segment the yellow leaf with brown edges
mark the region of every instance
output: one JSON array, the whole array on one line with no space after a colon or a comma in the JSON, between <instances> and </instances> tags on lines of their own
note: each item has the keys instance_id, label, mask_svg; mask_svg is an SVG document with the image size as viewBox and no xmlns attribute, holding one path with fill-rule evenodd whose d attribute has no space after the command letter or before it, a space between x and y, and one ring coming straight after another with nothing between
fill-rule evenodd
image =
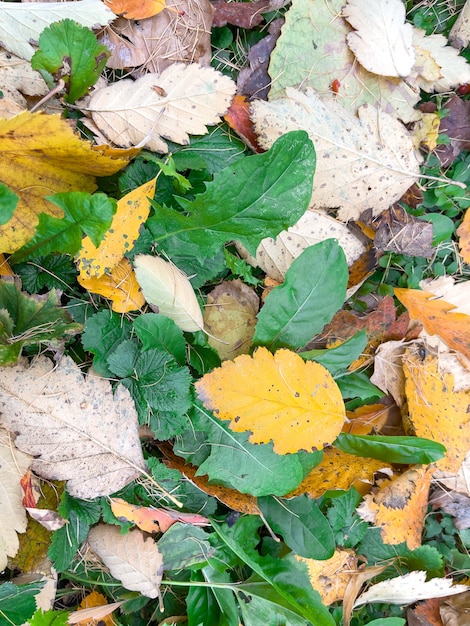
<instances>
[{"instance_id":1,"label":"yellow leaf with brown edges","mask_svg":"<svg viewBox=\"0 0 470 626\"><path fill-rule=\"evenodd\" d=\"M382 541L386 544L396 545L405 542L410 550L414 550L420 546L428 502L428 496L431 479L434 468L430 466L410 468L404 473L393 480L388 482L375 494L367 494L357 510L361 518L381 528Z\"/></svg>"},{"instance_id":2,"label":"yellow leaf with brown edges","mask_svg":"<svg viewBox=\"0 0 470 626\"><path fill-rule=\"evenodd\" d=\"M166 4L165 0L104 0L104 4L117 15L132 20L140 20L152 17L156 15L166 8Z\"/></svg>"},{"instance_id":3,"label":"yellow leaf with brown edges","mask_svg":"<svg viewBox=\"0 0 470 626\"><path fill-rule=\"evenodd\" d=\"M128 259L124 258L108 273L104 274L98 278L83 278L80 274L77 278L80 285L89 291L105 297L112 301L112 310L119 313L123 313L140 309L144 306L145 302L131 266Z\"/></svg>"},{"instance_id":4,"label":"yellow leaf with brown edges","mask_svg":"<svg viewBox=\"0 0 470 626\"><path fill-rule=\"evenodd\" d=\"M470 210L467 209L464 218L462 222L457 230L457 234L459 238L459 246L461 253L463 259L465 263L470 264Z\"/></svg>"},{"instance_id":5,"label":"yellow leaf with brown edges","mask_svg":"<svg viewBox=\"0 0 470 626\"><path fill-rule=\"evenodd\" d=\"M463 462L470 448L470 395L467 391L454 391L454 378L452 374L441 371L437 357L428 354L424 360L419 354L412 354L408 352L403 358L403 366L405 377L405 391L407 399L409 412L408 422L416 436L426 438L443 444L447 449L445 457L434 464L438 469L445 472L456 473Z\"/></svg>"},{"instance_id":6,"label":"yellow leaf with brown edges","mask_svg":"<svg viewBox=\"0 0 470 626\"><path fill-rule=\"evenodd\" d=\"M118 201L117 209L110 227L100 245L97 249L89 237L85 237L82 242L82 247L77 258L80 274L83 279L98 277L110 271L117 265L124 255L133 248L138 237L140 227L146 220L150 211L150 203L149 198L153 199L155 191L156 178L131 191Z\"/></svg>"},{"instance_id":7,"label":"yellow leaf with brown edges","mask_svg":"<svg viewBox=\"0 0 470 626\"><path fill-rule=\"evenodd\" d=\"M427 333L437 335L446 343L448 347L462 353L470 359L470 316L462 313L454 313L455 305L438 298L432 293L420 290L396 288L395 295L408 310L410 317L421 322Z\"/></svg>"},{"instance_id":8,"label":"yellow leaf with brown edges","mask_svg":"<svg viewBox=\"0 0 470 626\"><path fill-rule=\"evenodd\" d=\"M322 599L323 604L328 606L334 602L343 600L346 590L351 579L356 575L358 564L358 558L352 550L344 549L336 549L333 555L330 559L322 560L310 559L296 556L297 560L307 565L309 578L313 588L318 591Z\"/></svg>"},{"instance_id":9,"label":"yellow leaf with brown edges","mask_svg":"<svg viewBox=\"0 0 470 626\"><path fill-rule=\"evenodd\" d=\"M332 442L341 431L345 418L345 409L340 390L329 372L322 365L310 361L304 362L300 356L287 349L278 350L273 356L266 348L258 348L252 356L242 355L231 361L225 361L222 366L205 375L195 385L200 399L206 408L213 411L220 420L231 420L230 427L235 432L252 431L248 440L252 443L266 443L272 440L276 454L286 454L304 450L310 451L322 448Z\"/></svg>"},{"instance_id":10,"label":"yellow leaf with brown edges","mask_svg":"<svg viewBox=\"0 0 470 626\"><path fill-rule=\"evenodd\" d=\"M3 183L19 196L18 204L11 219L0 227L0 252L14 253L34 235L40 212L59 218L63 216L62 210L44 197L60 192L79 191L92 193L96 187L95 176L106 176L117 172L127 164L130 157L123 151L117 156L106 156L100 148L93 148L90 142L80 139L74 132L70 124L58 115L24 112L9 119L0 119L0 169Z\"/></svg>"}]
</instances>

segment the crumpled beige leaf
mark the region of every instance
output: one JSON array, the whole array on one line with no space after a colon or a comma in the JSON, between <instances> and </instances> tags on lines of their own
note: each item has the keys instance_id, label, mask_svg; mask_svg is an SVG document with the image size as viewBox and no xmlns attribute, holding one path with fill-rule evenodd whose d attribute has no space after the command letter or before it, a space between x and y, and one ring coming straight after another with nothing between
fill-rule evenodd
<instances>
[{"instance_id":1,"label":"crumpled beige leaf","mask_svg":"<svg viewBox=\"0 0 470 626\"><path fill-rule=\"evenodd\" d=\"M405 23L405 6L401 0L349 0L343 10L343 15L355 30L346 37L349 46L362 66L373 73L385 76L400 77L405 77L409 74L414 63L415 57L412 42L412 25Z\"/></svg>"},{"instance_id":2,"label":"crumpled beige leaf","mask_svg":"<svg viewBox=\"0 0 470 626\"><path fill-rule=\"evenodd\" d=\"M42 31L51 24L67 18L71 19L86 27L91 28L106 24L116 18L114 13L99 0L80 0L76 2L28 2L22 3L0 2L0 37L1 45L9 51L26 60L30 60L35 50L30 42L37 42Z\"/></svg>"},{"instance_id":3,"label":"crumpled beige leaf","mask_svg":"<svg viewBox=\"0 0 470 626\"><path fill-rule=\"evenodd\" d=\"M155 311L173 320L184 332L195 332L203 329L204 322L201 310L193 288L187 276L172 263L161 258L142 254L134 258L135 275L143 293L145 299Z\"/></svg>"},{"instance_id":4,"label":"crumpled beige leaf","mask_svg":"<svg viewBox=\"0 0 470 626\"><path fill-rule=\"evenodd\" d=\"M110 382L100 377L89 375L84 379L80 369L70 357L63 357L58 365L41 355L30 364L23 359L14 367L2 369L0 379L0 424L16 434L15 444L18 449L34 456L32 470L46 479L68 480L67 487L70 495L84 499L89 499L115 492L137 477L145 468L138 432L138 423L135 408L128 390L119 385L114 394Z\"/></svg>"},{"instance_id":5,"label":"crumpled beige leaf","mask_svg":"<svg viewBox=\"0 0 470 626\"><path fill-rule=\"evenodd\" d=\"M449 34L449 40L452 46L456 48L463 48L469 45L470 39L470 2L467 0L460 13Z\"/></svg>"},{"instance_id":6,"label":"crumpled beige leaf","mask_svg":"<svg viewBox=\"0 0 470 626\"><path fill-rule=\"evenodd\" d=\"M25 533L27 525L27 519L26 512L22 504L23 491L20 485L20 479L27 470L31 463L33 457L15 449L11 433L0 427L0 461L1 473L0 496L0 572L6 568L9 557L15 556L19 548L17 533Z\"/></svg>"},{"instance_id":7,"label":"crumpled beige leaf","mask_svg":"<svg viewBox=\"0 0 470 626\"><path fill-rule=\"evenodd\" d=\"M109 569L112 576L120 581L126 589L139 592L146 597L155 598L160 597L160 585L163 573L163 560L156 543L153 539L137 529L132 530L125 535L121 534L119 528L109 525L99 524L90 530L88 537L88 542L91 548Z\"/></svg>"},{"instance_id":8,"label":"crumpled beige leaf","mask_svg":"<svg viewBox=\"0 0 470 626\"><path fill-rule=\"evenodd\" d=\"M278 136L292 130L305 129L314 143L317 159L313 192L310 209L339 208L338 218L345 221L358 218L363 211L372 207L374 216L379 214L400 198L403 194L419 177L419 165L422 159L414 149L411 136L401 123L389 115L369 105L365 105L358 110L358 118L335 102L323 103L312 89L304 93L291 88L286 88L287 97L270 102L256 101L252 104L252 116L259 143L263 148L269 148Z\"/></svg>"},{"instance_id":9,"label":"crumpled beige leaf","mask_svg":"<svg viewBox=\"0 0 470 626\"><path fill-rule=\"evenodd\" d=\"M392 579L388 579L376 584L371 587L364 593L360 595L354 604L355 607L368 603L376 602L403 605L426 599L458 594L469 590L469 587L465 585L453 585L452 579L440 578L436 578L426 581L427 571L412 571L412 572Z\"/></svg>"},{"instance_id":10,"label":"crumpled beige leaf","mask_svg":"<svg viewBox=\"0 0 470 626\"><path fill-rule=\"evenodd\" d=\"M3 98L9 98L18 104L22 109L26 109L26 100L23 95L34 96L45 96L49 91L49 89L39 72L33 70L30 63L16 56L0 50L0 83L3 94Z\"/></svg>"},{"instance_id":11,"label":"crumpled beige leaf","mask_svg":"<svg viewBox=\"0 0 470 626\"><path fill-rule=\"evenodd\" d=\"M112 142L119 146L145 145L150 149L157 152L167 152L168 146L162 137L181 144L189 143L188 133L202 135L207 133L207 125L218 123L228 107L237 87L233 81L210 67L203 67L197 64L188 65L177 63L169 67L160 74L148 74L135 81L125 79L93 93L86 110L90 113L93 121L102 133Z\"/></svg>"}]
</instances>

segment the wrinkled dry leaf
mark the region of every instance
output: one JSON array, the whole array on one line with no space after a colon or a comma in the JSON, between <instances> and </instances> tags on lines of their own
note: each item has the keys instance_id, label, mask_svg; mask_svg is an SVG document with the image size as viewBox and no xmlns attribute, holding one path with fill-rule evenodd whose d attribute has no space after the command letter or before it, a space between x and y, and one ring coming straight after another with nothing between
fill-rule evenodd
<instances>
[{"instance_id":1,"label":"wrinkled dry leaf","mask_svg":"<svg viewBox=\"0 0 470 626\"><path fill-rule=\"evenodd\" d=\"M415 57L412 42L412 26L405 22L405 6L401 0L348 0L343 10L343 16L355 30L346 37L349 46L362 66L372 73L385 76L400 77L407 77L414 63Z\"/></svg>"},{"instance_id":2,"label":"wrinkled dry leaf","mask_svg":"<svg viewBox=\"0 0 470 626\"><path fill-rule=\"evenodd\" d=\"M30 42L37 42L42 31L51 24L69 18L86 27L91 28L107 24L115 18L114 13L99 0L80 0L76 2L48 2L22 3L0 2L0 13L2 17L0 24L0 43L7 50L26 60L30 60L35 50Z\"/></svg>"},{"instance_id":3,"label":"wrinkled dry leaf","mask_svg":"<svg viewBox=\"0 0 470 626\"><path fill-rule=\"evenodd\" d=\"M145 299L155 311L173 320L185 332L195 332L203 329L204 322L200 306L192 286L187 276L172 263L161 258L148 255L137 255L134 260L135 274Z\"/></svg>"},{"instance_id":4,"label":"wrinkled dry leaf","mask_svg":"<svg viewBox=\"0 0 470 626\"><path fill-rule=\"evenodd\" d=\"M462 594L455 595L449 598L445 598L442 602L439 609L442 620L443 626L468 626L470 611L470 598L468 593Z\"/></svg>"},{"instance_id":5,"label":"wrinkled dry leaf","mask_svg":"<svg viewBox=\"0 0 470 626\"><path fill-rule=\"evenodd\" d=\"M98 524L91 529L88 536L88 542L91 548L109 569L112 576L118 579L127 590L136 591L149 598L156 598L160 596L160 585L163 573L163 559L154 540L137 529L132 530L123 536L118 527L102 524Z\"/></svg>"},{"instance_id":6,"label":"wrinkled dry leaf","mask_svg":"<svg viewBox=\"0 0 470 626\"><path fill-rule=\"evenodd\" d=\"M50 91L39 72L33 70L30 63L16 56L0 50L0 82L3 98L10 98L24 110L27 103L24 96L44 96Z\"/></svg>"},{"instance_id":7,"label":"wrinkled dry leaf","mask_svg":"<svg viewBox=\"0 0 470 626\"><path fill-rule=\"evenodd\" d=\"M207 134L207 125L218 123L228 107L236 88L232 80L210 67L202 67L197 64L185 65L178 62L159 74L148 74L135 81L126 79L94 92L91 97L87 109L97 127L111 142L124 147L143 145L156 152L167 152L168 146L162 137L181 144L187 144L189 140L188 133L202 135Z\"/></svg>"},{"instance_id":8,"label":"wrinkled dry leaf","mask_svg":"<svg viewBox=\"0 0 470 626\"><path fill-rule=\"evenodd\" d=\"M434 510L441 510L454 517L454 525L458 530L462 530L470 528L470 496L445 489L438 484L434 489L431 497L429 503Z\"/></svg>"},{"instance_id":9,"label":"wrinkled dry leaf","mask_svg":"<svg viewBox=\"0 0 470 626\"><path fill-rule=\"evenodd\" d=\"M255 101L252 106L253 110L252 118L262 147L269 148L278 136L292 130L305 129L314 143L317 159L311 208L321 209L326 208L339 209L338 216L343 221L357 219L364 210L373 206L374 215L379 214L400 198L419 176L420 156L415 152L410 135L402 124L390 116L368 105L361 107L358 119L336 103L323 104L311 89L305 94L290 88L286 88L287 97L271 102Z\"/></svg>"},{"instance_id":10,"label":"wrinkled dry leaf","mask_svg":"<svg viewBox=\"0 0 470 626\"><path fill-rule=\"evenodd\" d=\"M375 353L374 364L374 372L370 379L373 384L386 393L390 394L393 398L398 406L402 407L405 401L405 381L402 364L402 358L405 352L406 347L402 339L398 341L388 341L379 345Z\"/></svg>"},{"instance_id":11,"label":"wrinkled dry leaf","mask_svg":"<svg viewBox=\"0 0 470 626\"><path fill-rule=\"evenodd\" d=\"M32 456L15 449L12 435L3 428L0 428L0 463L1 471L0 506L0 526L2 530L0 538L0 572L6 568L9 557L14 557L18 551L19 545L17 533L25 533L27 525L27 517L22 502L23 493L20 484L21 477L26 472L32 461Z\"/></svg>"},{"instance_id":12,"label":"wrinkled dry leaf","mask_svg":"<svg viewBox=\"0 0 470 626\"><path fill-rule=\"evenodd\" d=\"M470 2L467 0L451 30L449 36L449 43L456 48L463 48L469 45L470 39Z\"/></svg>"},{"instance_id":13,"label":"wrinkled dry leaf","mask_svg":"<svg viewBox=\"0 0 470 626\"><path fill-rule=\"evenodd\" d=\"M373 602L387 603L399 605L404 605L428 598L441 597L457 594L468 591L467 585L453 585L452 579L440 578L436 578L426 581L427 571L413 571L409 573L392 579L383 581L371 587L356 600L354 607Z\"/></svg>"},{"instance_id":14,"label":"wrinkled dry leaf","mask_svg":"<svg viewBox=\"0 0 470 626\"><path fill-rule=\"evenodd\" d=\"M347 588L350 580L356 573L358 563L358 559L353 550L341 549L336 549L333 556L330 559L322 560L309 559L296 556L297 560L306 563L308 570L309 578L313 588L319 592L324 605L328 606L334 602L343 600Z\"/></svg>"},{"instance_id":15,"label":"wrinkled dry leaf","mask_svg":"<svg viewBox=\"0 0 470 626\"><path fill-rule=\"evenodd\" d=\"M446 167L452 164L459 154L464 150L470 150L470 100L464 100L456 95L451 98L444 104L445 108L448 112L446 116L441 120L440 127L440 132L447 135L450 139L450 143L437 146L435 152L438 156L442 164Z\"/></svg>"},{"instance_id":16,"label":"wrinkled dry leaf","mask_svg":"<svg viewBox=\"0 0 470 626\"><path fill-rule=\"evenodd\" d=\"M377 250L388 251L409 256L428 257L432 257L435 251L432 246L433 232L433 225L420 219L414 217L405 211L401 206L397 204L391 207L381 215L377 223L377 227L374 239L374 244Z\"/></svg>"},{"instance_id":17,"label":"wrinkled dry leaf","mask_svg":"<svg viewBox=\"0 0 470 626\"><path fill-rule=\"evenodd\" d=\"M0 381L0 393L1 425L18 434L14 442L18 449L34 456L32 470L46 479L68 480L68 491L74 497L89 499L115 492L137 477L145 468L140 444L136 411L128 390L119 385L114 395L110 381L91 375L84 378L79 368L70 357L63 357L57 367L50 359L39 357L30 365L24 360L14 367L3 369Z\"/></svg>"},{"instance_id":18,"label":"wrinkled dry leaf","mask_svg":"<svg viewBox=\"0 0 470 626\"><path fill-rule=\"evenodd\" d=\"M228 2L225 0L217 0L212 3L215 10L213 22L213 26L218 27L222 27L227 25L227 23L246 29L253 29L264 21L263 13L269 12L269 8L270 0L257 0L253 2Z\"/></svg>"},{"instance_id":19,"label":"wrinkled dry leaf","mask_svg":"<svg viewBox=\"0 0 470 626\"><path fill-rule=\"evenodd\" d=\"M438 299L444 300L454 306L453 312L465 314L470 316L470 281L459 282L452 276L447 275L431 279L427 279L420 282L419 286L424 291L431 292Z\"/></svg>"},{"instance_id":20,"label":"wrinkled dry leaf","mask_svg":"<svg viewBox=\"0 0 470 626\"><path fill-rule=\"evenodd\" d=\"M48 509L42 509L29 507L25 507L26 510L33 519L43 526L47 530L52 532L62 527L67 521L56 512Z\"/></svg>"}]
</instances>

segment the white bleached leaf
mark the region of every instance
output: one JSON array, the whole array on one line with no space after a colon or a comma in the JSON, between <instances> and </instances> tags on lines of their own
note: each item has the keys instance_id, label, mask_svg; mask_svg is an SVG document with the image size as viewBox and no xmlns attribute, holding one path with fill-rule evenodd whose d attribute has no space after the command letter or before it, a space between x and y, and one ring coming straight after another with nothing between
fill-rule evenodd
<instances>
[{"instance_id":1,"label":"white bleached leaf","mask_svg":"<svg viewBox=\"0 0 470 626\"><path fill-rule=\"evenodd\" d=\"M400 198L403 194L419 177L419 166L421 158L414 148L411 135L401 123L389 115L369 105L360 106L357 117L335 102L323 103L313 90L307 90L306 94L291 88L286 88L287 97L278 99L272 102L256 101L252 103L252 117L260 145L264 148L269 148L279 136L291 130L304 129L314 143L317 159L310 209L339 208L338 218L342 220L357 219L365 209L371 208L376 216Z\"/></svg>"},{"instance_id":2,"label":"white bleached leaf","mask_svg":"<svg viewBox=\"0 0 470 626\"><path fill-rule=\"evenodd\" d=\"M188 134L202 135L207 133L207 125L216 124L228 108L236 89L234 82L211 67L203 67L195 63L187 65L180 63L176 63L167 68L160 74L147 74L136 81L122 80L105 88L97 90L91 95L87 110L98 129L112 142L119 146L125 147L143 145L156 152L166 152L168 148L163 138L182 144L187 144L190 140Z\"/></svg>"},{"instance_id":3,"label":"white bleached leaf","mask_svg":"<svg viewBox=\"0 0 470 626\"><path fill-rule=\"evenodd\" d=\"M134 267L136 278L142 290L145 300L154 307L157 312L173 320L183 331L194 332L203 329L203 317L195 293L187 276L172 263L161 258L148 255L137 255L134 260Z\"/></svg>"},{"instance_id":4,"label":"white bleached leaf","mask_svg":"<svg viewBox=\"0 0 470 626\"><path fill-rule=\"evenodd\" d=\"M465 585L453 585L452 579L440 578L434 578L426 582L426 571L413 571L408 574L391 579L385 580L372 586L364 593L359 596L354 604L354 607L373 602L388 603L398 605L404 605L412 603L416 601L453 595L469 591L469 587Z\"/></svg>"},{"instance_id":5,"label":"white bleached leaf","mask_svg":"<svg viewBox=\"0 0 470 626\"><path fill-rule=\"evenodd\" d=\"M0 45L9 51L26 60L30 60L35 51L30 42L37 42L42 31L53 23L69 18L77 22L83 26L91 28L106 25L117 17L101 0L80 0L76 2L30 2L22 3L0 2Z\"/></svg>"},{"instance_id":6,"label":"white bleached leaf","mask_svg":"<svg viewBox=\"0 0 470 626\"><path fill-rule=\"evenodd\" d=\"M39 356L31 365L22 360L15 367L3 368L0 377L0 424L17 435L14 443L18 449L34 456L32 468L38 475L48 479L66 480L69 493L76 498L89 499L115 492L137 477L145 468L138 432L137 416L133 402L128 390L120 385L114 394L110 382L104 378L89 375L84 379L82 372L70 357L63 357L57 367L51 360Z\"/></svg>"},{"instance_id":7,"label":"white bleached leaf","mask_svg":"<svg viewBox=\"0 0 470 626\"><path fill-rule=\"evenodd\" d=\"M120 581L126 589L139 592L143 595L150 598L157 598L160 594L160 587L163 571L163 559L153 538L145 535L142 531L135 529L123 536L117 527L103 524L99 524L90 530L88 537L88 542L91 548L109 569L112 576Z\"/></svg>"},{"instance_id":8,"label":"white bleached leaf","mask_svg":"<svg viewBox=\"0 0 470 626\"><path fill-rule=\"evenodd\" d=\"M356 31L347 35L347 42L360 64L369 71L375 74L393 77L406 77L410 72L413 66L415 58L412 42L412 26L405 23L405 6L402 0L349 0L343 10L343 16Z\"/></svg>"},{"instance_id":9,"label":"white bleached leaf","mask_svg":"<svg viewBox=\"0 0 470 626\"><path fill-rule=\"evenodd\" d=\"M36 96L43 96L47 94L49 89L39 72L33 70L30 63L4 51L0 51L0 83L4 98L6 97L10 98L26 110L26 100L23 95Z\"/></svg>"}]
</instances>

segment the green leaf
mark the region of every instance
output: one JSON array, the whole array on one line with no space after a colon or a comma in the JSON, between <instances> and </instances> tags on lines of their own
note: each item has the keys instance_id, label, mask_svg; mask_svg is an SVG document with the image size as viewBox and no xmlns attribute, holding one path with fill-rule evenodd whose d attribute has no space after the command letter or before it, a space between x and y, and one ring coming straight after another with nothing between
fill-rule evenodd
<instances>
[{"instance_id":1,"label":"green leaf","mask_svg":"<svg viewBox=\"0 0 470 626\"><path fill-rule=\"evenodd\" d=\"M14 273L20 276L23 288L31 294L38 293L45 289L49 290L54 289L58 289L70 292L71 288L76 282L78 271L72 259L69 255L55 253L42 257L35 257L26 262L13 265Z\"/></svg>"},{"instance_id":2,"label":"green leaf","mask_svg":"<svg viewBox=\"0 0 470 626\"><path fill-rule=\"evenodd\" d=\"M41 608L34 613L32 618L28 620L29 626L67 626L68 622L69 612L65 611L60 611L48 610L44 612Z\"/></svg>"},{"instance_id":3,"label":"green leaf","mask_svg":"<svg viewBox=\"0 0 470 626\"><path fill-rule=\"evenodd\" d=\"M222 589L214 586L212 591L222 612L220 626L239 626L239 612L234 593L231 589ZM207 583L232 583L230 572L225 571L221 571L210 564L201 569L202 575ZM216 558L211 561L217 563Z\"/></svg>"},{"instance_id":4,"label":"green leaf","mask_svg":"<svg viewBox=\"0 0 470 626\"><path fill-rule=\"evenodd\" d=\"M59 294L54 290L43 295L30 295L21 291L13 281L13 279L6 278L0 281L0 365L9 365L16 362L24 345L50 344L79 332L83 327L79 324L73 323L66 310L60 306Z\"/></svg>"},{"instance_id":5,"label":"green leaf","mask_svg":"<svg viewBox=\"0 0 470 626\"><path fill-rule=\"evenodd\" d=\"M358 398L363 401L370 401L375 398L380 398L384 395L382 391L371 383L368 376L363 372L353 372L335 379L340 389L342 395L344 399L349 399Z\"/></svg>"},{"instance_id":6,"label":"green leaf","mask_svg":"<svg viewBox=\"0 0 470 626\"><path fill-rule=\"evenodd\" d=\"M188 361L191 367L201 376L215 368L221 365L219 354L208 344L207 336L201 331L194 333L186 333L185 336L188 342L188 350L189 354Z\"/></svg>"},{"instance_id":7,"label":"green leaf","mask_svg":"<svg viewBox=\"0 0 470 626\"><path fill-rule=\"evenodd\" d=\"M433 224L433 234L432 245L435 246L444 241L450 240L455 230L455 221L441 213L430 213L417 218Z\"/></svg>"},{"instance_id":8,"label":"green leaf","mask_svg":"<svg viewBox=\"0 0 470 626\"><path fill-rule=\"evenodd\" d=\"M318 464L322 457L322 452L279 455L274 453L272 444L250 444L248 440L249 433L235 433L230 430L227 422L221 421L196 401L190 413L191 426L175 444L173 452L199 467L197 475L207 474L211 481L255 496L272 495L283 495L295 489L312 468Z\"/></svg>"},{"instance_id":9,"label":"green leaf","mask_svg":"<svg viewBox=\"0 0 470 626\"><path fill-rule=\"evenodd\" d=\"M335 549L334 537L329 523L318 507L317 503L306 495L303 495L289 499L279 499L271 497L264 497L258 498L258 506L271 527L276 533L282 535L284 541L289 548L299 556L312 559L325 560L331 558Z\"/></svg>"},{"instance_id":10,"label":"green leaf","mask_svg":"<svg viewBox=\"0 0 470 626\"><path fill-rule=\"evenodd\" d=\"M148 349L152 348L165 351L174 357L178 364L183 365L186 360L186 343L184 339L183 333L174 321L162 315L151 313L138 316L134 321L134 331L141 341L144 349Z\"/></svg>"},{"instance_id":11,"label":"green leaf","mask_svg":"<svg viewBox=\"0 0 470 626\"><path fill-rule=\"evenodd\" d=\"M257 286L261 281L253 275L253 268L245 260L234 255L224 248L225 265L232 273L234 275L241 278L245 284Z\"/></svg>"},{"instance_id":12,"label":"green leaf","mask_svg":"<svg viewBox=\"0 0 470 626\"><path fill-rule=\"evenodd\" d=\"M235 239L240 240L253 255L261 239L270 236L274 237L299 219L306 209L310 200L315 162L313 145L304 131L294 131L279 138L268 152L247 157L216 174L213 181L208 183L205 191L192 202L180 197L179 203L189 216L153 203L157 213L146 222L159 246L170 253L175 246L185 245L187 252L202 260L215 254L225 242Z\"/></svg>"},{"instance_id":13,"label":"green leaf","mask_svg":"<svg viewBox=\"0 0 470 626\"><path fill-rule=\"evenodd\" d=\"M253 516L244 516L231 528L225 524L221 525L213 523L213 527L221 539L259 576L272 586L285 603L280 602L281 606L286 603L292 612L307 619L315 626L334 626L335 622L328 610L322 603L320 596L311 586L305 564L301 563L290 557L280 558L275 558L268 556L261 557L251 545L260 525L260 518Z\"/></svg>"},{"instance_id":14,"label":"green leaf","mask_svg":"<svg viewBox=\"0 0 470 626\"><path fill-rule=\"evenodd\" d=\"M368 528L368 524L360 518L356 510L362 498L362 496L353 487L349 491L333 499L331 507L329 507L326 514L335 537L335 544L347 548L354 548L364 537Z\"/></svg>"},{"instance_id":15,"label":"green leaf","mask_svg":"<svg viewBox=\"0 0 470 626\"><path fill-rule=\"evenodd\" d=\"M307 360L312 360L321 364L334 376L348 368L351 363L361 355L367 344L367 332L361 331L337 347L325 349L312 350L298 353L301 357Z\"/></svg>"},{"instance_id":16,"label":"green leaf","mask_svg":"<svg viewBox=\"0 0 470 626\"><path fill-rule=\"evenodd\" d=\"M44 213L39 214L39 222L34 237L11 257L11 262L16 263L38 256L46 255L52 252L60 252L74 255L81 249L83 232L89 237L97 248L110 226L117 206L116 201L101 193L97 193L93 195L83 192L67 192L45 197L51 202L63 210L64 218L53 217Z\"/></svg>"},{"instance_id":17,"label":"green leaf","mask_svg":"<svg viewBox=\"0 0 470 626\"><path fill-rule=\"evenodd\" d=\"M124 341L130 338L131 334L131 323L124 317L114 312L108 310L104 310L93 315L86 320L84 331L82 335L82 344L84 349L95 355L93 366L97 373L105 377L112 377L112 373L107 364L107 359L112 352Z\"/></svg>"},{"instance_id":18,"label":"green leaf","mask_svg":"<svg viewBox=\"0 0 470 626\"><path fill-rule=\"evenodd\" d=\"M221 610L212 589L205 587L201 587L194 586L189 589L186 599L188 626L199 626L206 624L223 625ZM192 572L191 581L205 582L200 572Z\"/></svg>"},{"instance_id":19,"label":"green leaf","mask_svg":"<svg viewBox=\"0 0 470 626\"><path fill-rule=\"evenodd\" d=\"M389 463L412 464L426 464L434 462L444 457L446 449L442 444L424 438L403 436L353 435L341 433L333 443L333 445L344 452L358 456L385 461Z\"/></svg>"},{"instance_id":20,"label":"green leaf","mask_svg":"<svg viewBox=\"0 0 470 626\"><path fill-rule=\"evenodd\" d=\"M294 612L289 606L283 606L283 600L276 592L273 587L264 582L243 584L236 591L241 612L244 623L250 626L264 626L274 624L277 626L306 626L305 618Z\"/></svg>"},{"instance_id":21,"label":"green leaf","mask_svg":"<svg viewBox=\"0 0 470 626\"><path fill-rule=\"evenodd\" d=\"M142 350L135 341L128 340L121 343L108 358L108 366L113 373L121 378L121 383L128 388L135 403L140 424L147 424L156 435L159 440L165 440L181 434L188 426L188 420L185 414L192 404L191 379L188 367L182 367L165 351L154 349Z\"/></svg>"},{"instance_id":22,"label":"green leaf","mask_svg":"<svg viewBox=\"0 0 470 626\"><path fill-rule=\"evenodd\" d=\"M368 622L368 626L405 626L406 620L402 618L396 617L389 617L387 618L379 618L372 621Z\"/></svg>"},{"instance_id":23,"label":"green leaf","mask_svg":"<svg viewBox=\"0 0 470 626\"><path fill-rule=\"evenodd\" d=\"M263 345L273 351L283 347L294 349L303 347L315 334L319 333L343 304L345 299L348 276L348 268L343 250L335 239L328 239L306 249L292 263L286 273L284 283L270 292L259 315L253 339L254 345Z\"/></svg>"},{"instance_id":24,"label":"green leaf","mask_svg":"<svg viewBox=\"0 0 470 626\"><path fill-rule=\"evenodd\" d=\"M7 223L12 217L17 205L19 198L15 193L10 190L7 186L0 182L0 225Z\"/></svg>"},{"instance_id":25,"label":"green leaf","mask_svg":"<svg viewBox=\"0 0 470 626\"><path fill-rule=\"evenodd\" d=\"M164 569L166 571L188 568L196 564L205 562L214 555L215 551L210 545L208 541L208 534L201 528L196 527L189 524L176 523L167 530L158 542L158 548L163 557Z\"/></svg>"},{"instance_id":26,"label":"green leaf","mask_svg":"<svg viewBox=\"0 0 470 626\"><path fill-rule=\"evenodd\" d=\"M20 626L30 619L36 609L35 597L44 585L44 580L26 585L16 585L10 582L6 582L0 585L0 626Z\"/></svg>"},{"instance_id":27,"label":"green leaf","mask_svg":"<svg viewBox=\"0 0 470 626\"><path fill-rule=\"evenodd\" d=\"M109 51L104 45L99 45L96 37L91 30L69 19L53 23L44 29L39 38L39 48L32 57L31 64L33 69L38 70L51 88L61 79L65 82L66 92L64 99L71 104L86 94L90 86L95 84L110 55Z\"/></svg>"}]
</instances>

